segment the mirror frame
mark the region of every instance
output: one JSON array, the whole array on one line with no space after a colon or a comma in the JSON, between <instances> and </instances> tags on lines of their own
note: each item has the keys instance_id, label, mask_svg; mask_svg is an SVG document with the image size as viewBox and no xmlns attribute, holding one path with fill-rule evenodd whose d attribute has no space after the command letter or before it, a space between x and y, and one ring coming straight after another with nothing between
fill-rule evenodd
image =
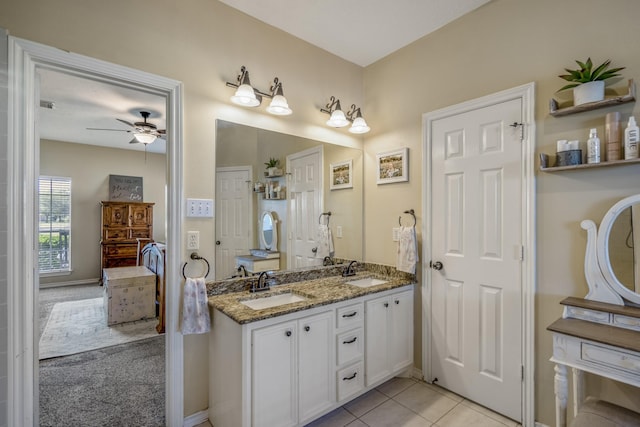
<instances>
[{"instance_id":1,"label":"mirror frame","mask_svg":"<svg viewBox=\"0 0 640 427\"><path fill-rule=\"evenodd\" d=\"M622 211L637 203L640 203L640 193L624 198L612 206L604 216L599 228L597 239L597 253L598 263L605 280L612 290L625 299L636 304L640 304L640 295L632 291L619 281L612 268L609 253L609 236L614 223Z\"/></svg>"},{"instance_id":2,"label":"mirror frame","mask_svg":"<svg viewBox=\"0 0 640 427\"><path fill-rule=\"evenodd\" d=\"M264 247L264 249L271 251L277 251L278 238L277 233L278 233L277 226L278 220L276 219L271 211L264 211L261 215L260 219L259 228L259 235L260 245ZM269 217L271 219L272 227L272 240L270 244L267 243L264 236L263 222L265 217Z\"/></svg>"}]
</instances>

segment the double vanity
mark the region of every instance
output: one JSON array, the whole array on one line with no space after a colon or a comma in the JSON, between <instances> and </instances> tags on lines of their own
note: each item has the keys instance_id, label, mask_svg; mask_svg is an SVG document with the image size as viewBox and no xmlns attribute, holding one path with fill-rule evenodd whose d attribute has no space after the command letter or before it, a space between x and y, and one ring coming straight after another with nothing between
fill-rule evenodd
<instances>
[{"instance_id":1,"label":"double vanity","mask_svg":"<svg viewBox=\"0 0 640 427\"><path fill-rule=\"evenodd\" d=\"M302 426L342 405L393 377L411 369L413 365L413 300L415 277L388 269L382 272L361 271L351 277L342 277L339 267L317 268L318 276L311 269L305 280L286 283L286 274L276 277L283 283L263 292L252 293L248 291L227 292L208 297L212 311L212 329L210 335L210 386L209 419L215 426Z\"/></svg>"}]
</instances>

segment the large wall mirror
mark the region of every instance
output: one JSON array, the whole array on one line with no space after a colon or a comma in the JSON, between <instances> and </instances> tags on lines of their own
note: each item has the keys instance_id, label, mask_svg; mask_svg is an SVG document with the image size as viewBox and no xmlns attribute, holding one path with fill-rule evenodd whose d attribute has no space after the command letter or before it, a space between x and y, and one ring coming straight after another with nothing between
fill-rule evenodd
<instances>
[{"instance_id":1,"label":"large wall mirror","mask_svg":"<svg viewBox=\"0 0 640 427\"><path fill-rule=\"evenodd\" d=\"M322 265L324 257L312 250L319 246L314 241L320 233L320 226L327 223L326 216L320 218L318 213L331 212L328 223L333 236L334 258L362 260L363 248L363 156L362 150L238 124L222 120L216 120L216 280L226 279L237 275L236 257L248 255L251 249L261 247L260 234L265 213L269 213L268 218L277 218L277 227L274 227L276 245L270 250L279 254L279 270L291 270L303 266ZM350 164L352 185L331 185L332 166ZM308 177L317 179L318 192L297 190L300 186L296 182L309 181ZM270 159L278 159L279 167L269 172L266 166ZM301 194L314 194L302 198Z\"/></svg>"},{"instance_id":2,"label":"large wall mirror","mask_svg":"<svg viewBox=\"0 0 640 427\"><path fill-rule=\"evenodd\" d=\"M621 305L627 303L640 304L640 195L633 195L621 200L612 206L603 218L598 230L593 221L588 220L582 221L582 226L588 233L587 249L585 259L585 271L590 291L586 298Z\"/></svg>"}]
</instances>

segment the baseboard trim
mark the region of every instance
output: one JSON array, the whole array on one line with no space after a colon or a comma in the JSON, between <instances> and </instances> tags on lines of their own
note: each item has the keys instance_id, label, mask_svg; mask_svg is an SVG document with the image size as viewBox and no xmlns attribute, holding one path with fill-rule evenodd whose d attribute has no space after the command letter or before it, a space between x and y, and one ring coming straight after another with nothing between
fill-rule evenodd
<instances>
[{"instance_id":1,"label":"baseboard trim","mask_svg":"<svg viewBox=\"0 0 640 427\"><path fill-rule=\"evenodd\" d=\"M539 422L535 422L535 427L550 427L545 424Z\"/></svg>"},{"instance_id":2,"label":"baseboard trim","mask_svg":"<svg viewBox=\"0 0 640 427\"><path fill-rule=\"evenodd\" d=\"M184 418L183 427L194 427L198 425L208 421L208 414L207 410L203 410Z\"/></svg>"},{"instance_id":3,"label":"baseboard trim","mask_svg":"<svg viewBox=\"0 0 640 427\"><path fill-rule=\"evenodd\" d=\"M99 283L99 278L89 278L91 279L86 279L71 281L62 282L48 283L40 283L39 285L40 289L52 288L68 286L82 285L95 284Z\"/></svg>"}]
</instances>

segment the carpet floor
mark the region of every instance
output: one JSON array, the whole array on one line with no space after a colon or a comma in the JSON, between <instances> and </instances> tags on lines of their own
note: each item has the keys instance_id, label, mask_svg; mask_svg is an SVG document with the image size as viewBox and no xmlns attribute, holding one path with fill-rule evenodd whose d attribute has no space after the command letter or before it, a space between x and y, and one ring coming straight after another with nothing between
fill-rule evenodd
<instances>
[{"instance_id":1,"label":"carpet floor","mask_svg":"<svg viewBox=\"0 0 640 427\"><path fill-rule=\"evenodd\" d=\"M40 389L40 426L45 427L77 426L88 427L116 426L129 427L160 427L165 425L165 388L164 384L165 372L164 352L165 348L165 336L161 335L156 337L130 343L118 345L68 356L40 361L39 377Z\"/></svg>"}]
</instances>

